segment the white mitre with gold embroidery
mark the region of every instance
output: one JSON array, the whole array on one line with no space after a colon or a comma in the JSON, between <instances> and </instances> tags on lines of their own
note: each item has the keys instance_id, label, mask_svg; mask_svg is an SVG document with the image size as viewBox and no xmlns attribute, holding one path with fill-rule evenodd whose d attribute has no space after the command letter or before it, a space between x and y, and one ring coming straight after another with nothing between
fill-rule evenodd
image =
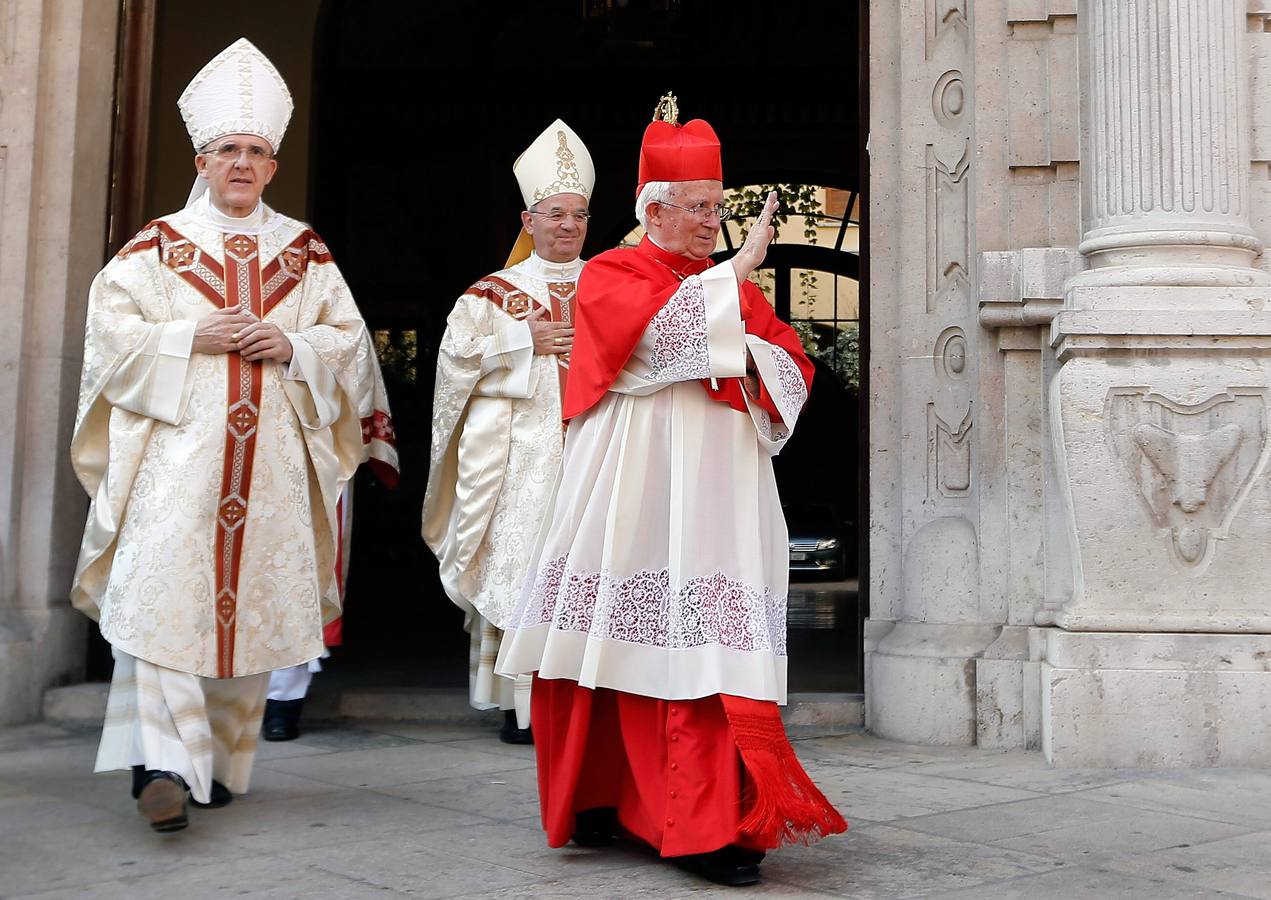
<instances>
[{"instance_id":1,"label":"white mitre with gold embroidery","mask_svg":"<svg viewBox=\"0 0 1271 900\"><path fill-rule=\"evenodd\" d=\"M277 152L293 111L292 97L280 73L267 57L245 38L240 38L220 53L199 71L185 89L177 103L195 149L199 150L212 141L227 134L252 134L263 138Z\"/></svg>"},{"instance_id":2,"label":"white mitre with gold embroidery","mask_svg":"<svg viewBox=\"0 0 1271 900\"><path fill-rule=\"evenodd\" d=\"M594 166L589 151L575 132L558 118L519 156L513 166L527 209L541 200L558 193L577 193L590 200L595 179Z\"/></svg>"},{"instance_id":3,"label":"white mitre with gold embroidery","mask_svg":"<svg viewBox=\"0 0 1271 900\"><path fill-rule=\"evenodd\" d=\"M594 163L585 145L575 132L561 120L557 119L514 161L513 167L527 210L545 198L561 193L577 193L590 201L595 179ZM533 248L533 241L529 234L522 229L504 267L509 267L528 258Z\"/></svg>"}]
</instances>

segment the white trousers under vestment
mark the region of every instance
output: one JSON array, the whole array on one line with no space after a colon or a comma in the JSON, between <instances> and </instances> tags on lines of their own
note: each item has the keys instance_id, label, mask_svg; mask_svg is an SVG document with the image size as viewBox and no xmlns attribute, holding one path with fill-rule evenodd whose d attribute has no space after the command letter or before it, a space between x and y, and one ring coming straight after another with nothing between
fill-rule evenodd
<instances>
[{"instance_id":1,"label":"white trousers under vestment","mask_svg":"<svg viewBox=\"0 0 1271 900\"><path fill-rule=\"evenodd\" d=\"M267 700L288 701L305 699L314 674L321 671L322 667L319 658L308 662L270 672Z\"/></svg>"},{"instance_id":2,"label":"white trousers under vestment","mask_svg":"<svg viewBox=\"0 0 1271 900\"><path fill-rule=\"evenodd\" d=\"M470 614L465 627L470 637L469 676L471 705L478 709L516 710L518 728L528 728L530 724L530 693L533 675L524 675L513 678L496 675L494 669L503 633L483 616L475 612Z\"/></svg>"},{"instance_id":3,"label":"white trousers under vestment","mask_svg":"<svg viewBox=\"0 0 1271 900\"><path fill-rule=\"evenodd\" d=\"M225 679L206 678L162 667L114 650L115 664L95 772L128 769L136 765L178 774L186 781L195 800L208 803L213 778L235 794L247 792L269 683L268 673Z\"/></svg>"}]
</instances>

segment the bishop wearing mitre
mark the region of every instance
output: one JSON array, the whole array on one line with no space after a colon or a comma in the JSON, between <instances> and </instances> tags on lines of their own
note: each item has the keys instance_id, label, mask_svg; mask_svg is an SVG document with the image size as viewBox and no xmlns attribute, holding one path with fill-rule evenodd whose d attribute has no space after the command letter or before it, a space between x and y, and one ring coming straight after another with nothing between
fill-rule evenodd
<instances>
[{"instance_id":1,"label":"bishop wearing mitre","mask_svg":"<svg viewBox=\"0 0 1271 900\"><path fill-rule=\"evenodd\" d=\"M306 225L262 203L292 110L291 96L277 68L250 42L241 38L212 59L187 86L178 104L194 148L197 179L186 208L148 223L95 278L89 296L80 400L71 448L73 467L91 502L72 590L73 605L96 620L116 659L95 770L131 769L139 810L157 832L186 828L188 798L201 807L222 806L248 788L270 671L304 663L323 653L323 623L338 615L336 500L359 464L369 457L391 476L396 467L392 423L367 328L325 242Z\"/></svg>"},{"instance_id":2,"label":"bishop wearing mitre","mask_svg":"<svg viewBox=\"0 0 1271 900\"><path fill-rule=\"evenodd\" d=\"M530 675L506 678L493 673L501 636L519 596L539 528L548 510L562 458L562 398L570 370L573 306L594 181L592 159L578 135L559 119L549 125L512 165L526 208L521 212L522 230L506 268L478 280L459 297L449 316L439 349L435 384L430 471L422 523L423 538L438 558L440 579L447 595L464 613L470 651L470 696L473 707L506 711L500 738L508 743L530 743Z\"/></svg>"},{"instance_id":3,"label":"bishop wearing mitre","mask_svg":"<svg viewBox=\"0 0 1271 900\"><path fill-rule=\"evenodd\" d=\"M531 673L541 815L549 845L599 845L630 835L690 871L731 886L757 882L764 852L792 840L808 841L846 829L846 824L804 772L785 734L777 705L786 701L788 541L771 460L789 440L808 395L813 370L797 336L746 277L762 262L772 236L773 194L740 251L729 262L711 264L725 208L720 144L712 127L701 119L678 124L670 97L641 143L635 214L647 232L636 247L610 250L588 261L579 282L575 314L576 333L563 412L568 422L562 480L521 598L510 618L496 670L509 676Z\"/></svg>"}]
</instances>

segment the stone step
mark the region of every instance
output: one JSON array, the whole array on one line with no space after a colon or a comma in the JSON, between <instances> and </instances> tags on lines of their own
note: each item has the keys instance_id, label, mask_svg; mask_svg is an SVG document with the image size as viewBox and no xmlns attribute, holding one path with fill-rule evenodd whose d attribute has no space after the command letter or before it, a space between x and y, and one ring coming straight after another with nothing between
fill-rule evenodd
<instances>
[{"instance_id":1,"label":"stone step","mask_svg":"<svg viewBox=\"0 0 1271 900\"><path fill-rule=\"evenodd\" d=\"M43 695L42 706L43 718L47 721L72 724L95 724L100 725L104 718L109 685L105 682L87 682L48 689Z\"/></svg>"},{"instance_id":2,"label":"stone step","mask_svg":"<svg viewBox=\"0 0 1271 900\"><path fill-rule=\"evenodd\" d=\"M474 710L467 702L467 692L463 689L390 688L347 688L339 692L323 693L320 689L306 702L305 717L314 720L342 719L411 721L429 724L486 724L498 721L499 712ZM862 694L819 692L790 694L788 705L782 709L783 719L793 735L812 733L843 733L860 729L864 723L864 707ZM60 723L93 725L100 724L105 714L108 683L91 682L50 689L44 694L43 715L46 720Z\"/></svg>"}]
</instances>

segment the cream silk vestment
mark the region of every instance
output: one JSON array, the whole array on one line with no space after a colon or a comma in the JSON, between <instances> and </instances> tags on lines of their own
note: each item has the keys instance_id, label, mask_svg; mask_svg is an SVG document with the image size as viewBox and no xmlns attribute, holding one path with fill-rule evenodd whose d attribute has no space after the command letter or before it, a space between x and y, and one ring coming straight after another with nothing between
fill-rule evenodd
<instances>
[{"instance_id":1,"label":"cream silk vestment","mask_svg":"<svg viewBox=\"0 0 1271 900\"><path fill-rule=\"evenodd\" d=\"M338 614L340 601L334 572L340 490L368 455L396 463L391 421L371 340L353 299L324 242L305 225L263 206L243 220L220 215L203 196L189 208L149 223L99 274L91 287L81 391L72 449L72 465L92 500L71 595L75 607L98 620L103 636L120 652L172 670L216 679L249 675L307 662L323 653L322 623ZM291 364L244 362L238 354L192 354L194 327L214 308L237 304L284 330L294 349Z\"/></svg>"},{"instance_id":2,"label":"cream silk vestment","mask_svg":"<svg viewBox=\"0 0 1271 900\"><path fill-rule=\"evenodd\" d=\"M561 396L562 372L568 360L558 355L535 355L527 316L535 307L544 307L546 319L570 321L572 298L582 262L551 263L535 255L476 283L456 301L439 349L434 404L430 475L423 513L422 536L438 558L440 579L449 598L465 612L465 625L472 642L472 699L475 706L511 708L511 679L496 679L493 670L499 639L518 598L540 526L546 516L560 466L562 447Z\"/></svg>"},{"instance_id":3,"label":"cream silk vestment","mask_svg":"<svg viewBox=\"0 0 1271 900\"><path fill-rule=\"evenodd\" d=\"M653 317L623 369L600 401L570 421L562 465L570 476L562 481L522 594L507 626L495 671L506 676L524 673L668 700L694 699L721 693L785 703L787 690L786 613L788 578L788 536L770 460L787 442L807 397L807 385L788 351L745 331L739 311L739 288L732 265L723 264L686 278ZM748 416L708 397L698 379L744 376L747 354L782 415L780 423L747 396Z\"/></svg>"}]
</instances>

